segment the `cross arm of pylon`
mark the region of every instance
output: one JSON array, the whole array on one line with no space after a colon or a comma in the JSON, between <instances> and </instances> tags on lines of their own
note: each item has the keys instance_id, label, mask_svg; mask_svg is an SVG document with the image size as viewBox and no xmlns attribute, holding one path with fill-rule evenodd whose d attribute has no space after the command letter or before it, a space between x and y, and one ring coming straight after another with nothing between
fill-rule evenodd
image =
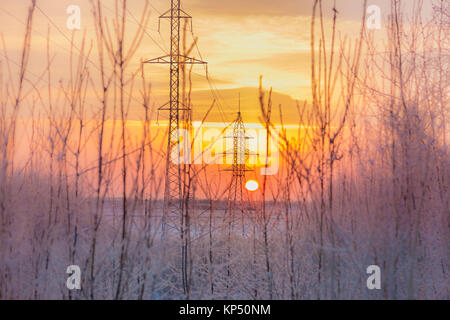
<instances>
[{"instance_id":1,"label":"cross arm of pylon","mask_svg":"<svg viewBox=\"0 0 450 320\"><path fill-rule=\"evenodd\" d=\"M207 62L194 58L185 56L183 55L179 55L172 58L180 64L207 64ZM144 63L155 64L169 64L171 63L170 59L172 55L166 55L159 57L155 58L144 61Z\"/></svg>"},{"instance_id":2,"label":"cross arm of pylon","mask_svg":"<svg viewBox=\"0 0 450 320\"><path fill-rule=\"evenodd\" d=\"M194 58L180 55L180 57L184 58L184 60L180 61L180 63L189 64L207 64L207 62Z\"/></svg>"},{"instance_id":3,"label":"cross arm of pylon","mask_svg":"<svg viewBox=\"0 0 450 320\"><path fill-rule=\"evenodd\" d=\"M216 155L232 155L234 151L233 151L229 150L231 151L219 152L221 153L216 153ZM245 155L254 155L258 156L261 154L257 153L252 153L248 152L248 149L245 153Z\"/></svg>"},{"instance_id":4,"label":"cross arm of pylon","mask_svg":"<svg viewBox=\"0 0 450 320\"><path fill-rule=\"evenodd\" d=\"M181 9L179 9L179 16L174 16L174 18L188 19L192 19L192 16L191 16L183 10ZM172 18L171 11L171 9L169 9L163 13L159 18L161 19L164 18L168 18L168 19Z\"/></svg>"},{"instance_id":5,"label":"cross arm of pylon","mask_svg":"<svg viewBox=\"0 0 450 320\"><path fill-rule=\"evenodd\" d=\"M254 137L249 136L245 136L241 138L248 139L254 139ZM223 138L229 139L236 138L233 136L226 136Z\"/></svg>"},{"instance_id":6,"label":"cross arm of pylon","mask_svg":"<svg viewBox=\"0 0 450 320\"><path fill-rule=\"evenodd\" d=\"M245 169L241 169L238 171L247 172L253 172L256 170L246 167ZM236 170L232 168L227 168L229 169L224 169L219 171L227 172L231 172L236 171Z\"/></svg>"},{"instance_id":7,"label":"cross arm of pylon","mask_svg":"<svg viewBox=\"0 0 450 320\"><path fill-rule=\"evenodd\" d=\"M162 111L164 110L168 111L166 110L171 110L170 106L170 102L171 101L167 102L158 108L158 110L162 110ZM182 106L177 109L180 110L192 110L188 107L186 107L186 105L184 103L180 102L179 101L179 105Z\"/></svg>"},{"instance_id":8,"label":"cross arm of pylon","mask_svg":"<svg viewBox=\"0 0 450 320\"><path fill-rule=\"evenodd\" d=\"M193 30L192 23L192 17L183 10L180 7L179 11L179 15L178 16L172 16L172 9L170 9L165 12L159 17L158 22L158 32L160 32L160 23L161 19L170 19L173 17L173 18L186 19L190 19L191 23L191 31Z\"/></svg>"}]
</instances>

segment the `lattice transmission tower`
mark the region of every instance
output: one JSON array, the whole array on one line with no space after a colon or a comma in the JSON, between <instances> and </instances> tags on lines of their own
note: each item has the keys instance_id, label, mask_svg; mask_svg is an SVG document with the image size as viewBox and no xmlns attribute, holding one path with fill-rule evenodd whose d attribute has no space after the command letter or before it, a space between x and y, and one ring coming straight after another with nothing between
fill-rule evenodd
<instances>
[{"instance_id":1,"label":"lattice transmission tower","mask_svg":"<svg viewBox=\"0 0 450 320\"><path fill-rule=\"evenodd\" d=\"M226 137L233 140L233 161L232 168L226 169L224 171L232 171L232 176L228 196L228 213L233 218L236 212L240 211L243 216L248 204L245 198L245 188L246 172L255 171L246 165L247 159L250 154L247 142L251 137L247 136L240 108L240 100L239 102L239 109L237 116L232 125L233 131L232 136L228 136Z\"/></svg>"},{"instance_id":2,"label":"lattice transmission tower","mask_svg":"<svg viewBox=\"0 0 450 320\"><path fill-rule=\"evenodd\" d=\"M144 63L155 64L168 64L170 67L170 80L169 84L170 96L169 102L160 107L159 110L165 110L169 111L169 121L166 162L164 201L163 224L164 229L166 217L170 214L175 216L181 214L183 195L182 167L178 161L172 161L172 153L180 157L180 131L181 121L180 117L181 111L189 111L190 106L184 106L180 100L180 72L182 65L193 64L206 64L206 62L183 55L180 51L181 27L181 21L185 19L191 19L193 18L181 9L181 0L171 0L171 8L161 15L158 19L170 19L170 54L145 61Z\"/></svg>"},{"instance_id":3,"label":"lattice transmission tower","mask_svg":"<svg viewBox=\"0 0 450 320\"><path fill-rule=\"evenodd\" d=\"M248 206L248 202L245 196L248 194L244 192L245 187L246 173L247 171L254 171L246 165L247 158L250 154L247 145L247 141L251 138L246 135L245 127L240 109L240 97L239 100L239 110L236 118L232 124L232 135L225 138L233 139L233 148L232 152L233 158L233 163L231 168L223 170L232 172L232 176L228 194L227 214L228 226L227 232L228 236L227 247L227 255L228 261L232 261L231 242L231 235L234 222L236 218L236 213L240 211L242 222L242 234L245 235L245 212ZM232 270L232 266L227 263L227 281L226 285L228 297L228 291L231 285L230 281ZM224 153L228 156L231 152L228 150Z\"/></svg>"}]
</instances>

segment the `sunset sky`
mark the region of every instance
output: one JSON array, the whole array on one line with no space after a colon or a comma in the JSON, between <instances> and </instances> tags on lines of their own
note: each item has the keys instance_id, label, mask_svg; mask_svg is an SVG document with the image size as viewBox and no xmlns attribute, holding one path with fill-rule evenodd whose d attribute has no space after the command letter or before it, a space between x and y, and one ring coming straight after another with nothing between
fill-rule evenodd
<instances>
[{"instance_id":1,"label":"sunset sky","mask_svg":"<svg viewBox=\"0 0 450 320\"><path fill-rule=\"evenodd\" d=\"M199 37L198 45L203 59L209 62L209 75L220 99L216 109L211 113L210 121L231 121L237 109L239 92L241 96L245 122L258 122L258 84L260 75L264 76L264 88L273 87L274 95L274 105L282 104L289 118L290 112L296 112L295 100L310 99L310 25L313 0L296 1L292 0L249 0L245 1L231 0L184 0L181 7L193 17L193 33ZM88 46L95 38L90 0L40 0L35 15L29 78L35 81L45 69L47 32L50 27L53 74L54 83L67 78L67 62L69 55L71 32L66 26L68 5L78 5L81 9L81 30L75 32L76 45L80 46L82 34L86 33ZM169 21L161 21L161 33L157 32L159 15L169 8L170 0L152 0L150 22L142 45L136 54L130 70L138 67L141 59L148 59L165 55L169 47ZM1 29L9 58L18 63L24 29L24 23L29 1L20 0L12 2L3 1L0 5ZM339 23L338 27L340 35L357 36L359 31L363 1L338 0ZM210 104L213 98L203 65L194 67L194 111L198 119ZM168 101L168 66L146 65L145 71L153 86L153 102L156 107ZM135 31L144 1L129 0L128 31ZM389 10L388 0L371 0L367 3L380 5L384 20ZM103 0L104 14L113 18L114 0ZM324 14L327 20L332 16L333 1L324 1ZM90 59L94 65L98 62L94 46ZM195 49L191 55L199 59L199 52ZM190 31L187 37L187 42L193 41Z\"/></svg>"}]
</instances>

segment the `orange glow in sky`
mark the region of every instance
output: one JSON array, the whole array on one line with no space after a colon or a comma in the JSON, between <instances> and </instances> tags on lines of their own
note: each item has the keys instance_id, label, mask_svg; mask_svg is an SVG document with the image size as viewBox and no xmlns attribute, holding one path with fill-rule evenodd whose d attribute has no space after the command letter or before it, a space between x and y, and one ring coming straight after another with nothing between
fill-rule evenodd
<instances>
[{"instance_id":1,"label":"orange glow in sky","mask_svg":"<svg viewBox=\"0 0 450 320\"><path fill-rule=\"evenodd\" d=\"M208 117L208 121L231 122L236 116L239 94L241 99L244 122L258 122L259 112L259 76L264 75L264 88L273 87L273 105L283 105L285 119L294 119L297 115L296 100L310 99L310 50L309 29L304 26L310 24L311 0L300 1L282 0L274 2L265 0L225 1L183 0L183 8L193 16L194 33L187 32L187 44L193 43L193 35L198 37L198 48L189 54L195 58L202 58L208 62L209 82L203 66L197 66L193 69L192 96L194 119L201 120L215 97L211 94L211 84L215 89L220 101ZM78 54L84 37L87 44L95 43L94 23L91 12L91 1L79 0L75 3L80 8L81 30L70 31L66 26L68 17L67 8L74 4L72 0L41 0L34 21L32 49L28 77L34 82L44 70L42 61L46 61L47 37L49 33L53 72L54 88L59 90L59 81L67 82L71 76L66 64L70 59L71 46L70 39L74 41L74 55ZM167 54L170 31L166 21L159 21L158 17L171 5L169 0L151 0L152 8L145 36L128 67L127 75L139 69L141 61ZM0 15L4 27L2 31L4 35L9 57L16 62L20 61L25 15L29 1L22 0L1 6ZM152 85L151 107L158 108L168 100L168 66L146 65L145 72ZM129 42L138 26L134 18L139 18L144 1L129 0L126 33ZM350 7L342 18L341 31L355 30L361 10ZM140 92L136 85L130 107L129 120L142 120L142 109L139 102ZM91 76L94 82L99 80L98 69L92 65L98 65L96 45L92 45L90 56ZM114 19L115 0L103 0L102 5L106 19ZM87 103L95 104L99 102L90 86L87 93ZM274 110L273 118L278 119L277 110ZM326 6L326 12L330 15L331 9ZM161 120L168 116L161 113Z\"/></svg>"}]
</instances>

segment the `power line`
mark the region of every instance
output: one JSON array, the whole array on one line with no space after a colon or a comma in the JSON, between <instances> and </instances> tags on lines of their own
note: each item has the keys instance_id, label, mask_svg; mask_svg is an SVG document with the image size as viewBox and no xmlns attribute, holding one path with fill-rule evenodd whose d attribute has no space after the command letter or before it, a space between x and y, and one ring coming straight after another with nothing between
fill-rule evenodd
<instances>
[{"instance_id":1,"label":"power line","mask_svg":"<svg viewBox=\"0 0 450 320\"><path fill-rule=\"evenodd\" d=\"M208 81L209 89L217 103L219 114L225 124L229 122L227 118L226 113L224 110L225 99L221 96L219 91L215 85L213 79L206 75L206 80ZM36 5L36 7L39 11L50 23L73 47L77 50L79 54L83 54L82 53L81 49L66 35L51 18L40 7ZM167 49L163 48L151 35L129 10L128 8L127 11L135 22L137 24L143 29L145 33L163 52L167 53ZM7 11L3 8L0 9L24 25L24 22ZM96 69L101 72L101 70L99 66L89 58L86 59ZM70 53L70 50L56 42L56 44L53 40L49 39L49 41L55 43L57 46ZM194 44L201 60L203 60L201 52L197 43ZM141 102L126 92L125 92L131 99L140 104ZM153 9L159 13L161 12L157 9L152 5L151 5ZM195 35L191 28L191 34L195 40ZM102 4L109 11L113 10L103 4ZM154 98L153 99L157 104L159 99ZM193 74L202 75L193 72ZM39 76L35 75L35 77L40 78ZM127 75L131 77L135 75Z\"/></svg>"},{"instance_id":2,"label":"power line","mask_svg":"<svg viewBox=\"0 0 450 320\"><path fill-rule=\"evenodd\" d=\"M162 15L161 11L160 11L150 2L149 1L150 6L160 15Z\"/></svg>"},{"instance_id":3,"label":"power line","mask_svg":"<svg viewBox=\"0 0 450 320\"><path fill-rule=\"evenodd\" d=\"M213 80L208 74L209 72L207 71L207 76L206 78L208 82L209 87L214 99L217 101L217 104L219 108L219 112L221 116L224 123L230 122L226 119L226 117L223 106L221 102L221 99L225 104L225 99L221 96L219 91L215 85L214 86ZM191 32L195 45L197 51L201 60L203 60L203 58L199 47L197 42L194 41L196 37L191 27Z\"/></svg>"},{"instance_id":4,"label":"power line","mask_svg":"<svg viewBox=\"0 0 450 320\"><path fill-rule=\"evenodd\" d=\"M74 44L72 40L68 38L68 37L55 23L37 4L36 7L44 16L56 29L66 40L70 42L73 47L77 50L78 50L79 54L83 54L80 48L75 44ZM100 72L102 72L102 70L97 65L97 64L87 57L87 61L95 68ZM124 91L126 95L136 102L142 105L142 101L140 101L126 91ZM158 99L154 98L152 99L157 103L159 103ZM129 77L134 77L134 75L132 75L128 74ZM51 43L52 41L53 40L49 39ZM22 24L24 24L23 21ZM115 78L114 81L116 81Z\"/></svg>"},{"instance_id":5,"label":"power line","mask_svg":"<svg viewBox=\"0 0 450 320\"><path fill-rule=\"evenodd\" d=\"M145 33L165 54L168 54L168 50L164 45L164 48L158 43L144 27L134 16L128 8L127 7L127 11L136 23L143 29Z\"/></svg>"}]
</instances>

